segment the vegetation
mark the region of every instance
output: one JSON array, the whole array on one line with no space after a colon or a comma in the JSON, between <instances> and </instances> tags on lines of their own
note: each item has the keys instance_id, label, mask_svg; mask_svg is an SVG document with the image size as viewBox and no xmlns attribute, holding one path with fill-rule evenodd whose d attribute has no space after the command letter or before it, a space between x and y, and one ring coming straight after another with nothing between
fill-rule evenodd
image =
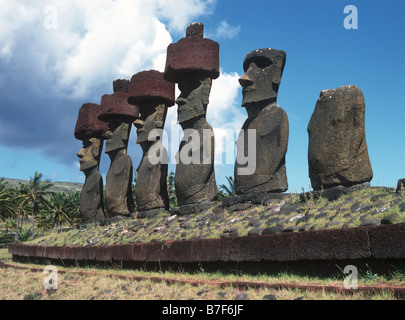
<instances>
[{"instance_id":1,"label":"vegetation","mask_svg":"<svg viewBox=\"0 0 405 320\"><path fill-rule=\"evenodd\" d=\"M35 172L34 176L26 183L19 182L18 186L10 187L4 179L0 177L0 220L5 228L5 234L2 238L4 242L0 242L0 246L5 244L14 240L9 233L13 228L15 231L14 235L15 240L22 241L32 240L37 236L41 236L46 229L48 231L55 228L60 230L64 223L71 227L80 222L79 206L80 204L80 192L73 192L69 194L58 192L51 192L52 183L48 180L42 180L43 174Z\"/></svg>"},{"instance_id":2,"label":"vegetation","mask_svg":"<svg viewBox=\"0 0 405 320\"><path fill-rule=\"evenodd\" d=\"M218 200L222 200L224 197L235 196L236 194L235 187L235 183L233 177L229 176L230 177L224 177L226 178L228 182L228 186L224 184L221 184L218 188L218 194L217 196Z\"/></svg>"},{"instance_id":3,"label":"vegetation","mask_svg":"<svg viewBox=\"0 0 405 320\"><path fill-rule=\"evenodd\" d=\"M57 266L57 290L44 290L44 265L19 263L11 261L11 256L6 249L0 249L0 261L17 268L0 269L0 299L53 300L177 300L233 300L243 295L250 300L276 299L281 300L395 300L399 299L388 288L386 291L366 292L359 290L345 290L338 292L322 290L298 289L288 285L295 285L342 286L346 275L330 277L311 277L304 275L281 273L253 275L237 273L233 274L218 272L207 273L201 270L192 273L181 271L159 271L155 272L125 269L111 265L104 268L80 267L69 267ZM358 287L382 285L386 287L393 286L404 286L404 272L397 272L389 278L375 273L370 270L371 278L369 274L359 274ZM236 283L257 283L257 287L237 286ZM270 288L265 285L285 283L284 288ZM227 281L228 285L219 285ZM194 286L193 281L199 284Z\"/></svg>"}]
</instances>

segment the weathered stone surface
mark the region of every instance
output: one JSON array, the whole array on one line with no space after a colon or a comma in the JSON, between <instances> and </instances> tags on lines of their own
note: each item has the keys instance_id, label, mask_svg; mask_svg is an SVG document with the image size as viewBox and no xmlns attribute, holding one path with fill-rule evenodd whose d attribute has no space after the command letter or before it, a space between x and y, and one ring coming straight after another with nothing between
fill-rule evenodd
<instances>
[{"instance_id":1,"label":"weathered stone surface","mask_svg":"<svg viewBox=\"0 0 405 320\"><path fill-rule=\"evenodd\" d=\"M86 176L85 182L82 189L81 194L80 205L79 210L84 224L95 222L104 223L105 219L104 207L103 200L103 180L97 166L90 169L82 170Z\"/></svg>"},{"instance_id":2,"label":"weathered stone surface","mask_svg":"<svg viewBox=\"0 0 405 320\"><path fill-rule=\"evenodd\" d=\"M161 213L168 213L167 211L161 208L156 208L158 209L152 209L143 211L139 211L137 215L137 218L149 218L154 217L160 214Z\"/></svg>"},{"instance_id":3,"label":"weathered stone surface","mask_svg":"<svg viewBox=\"0 0 405 320\"><path fill-rule=\"evenodd\" d=\"M154 70L149 70L140 72L132 76L130 84L129 91L128 102L134 105L138 105L139 102L151 100L155 99L159 100L163 102L167 102L168 106L174 105L175 97L175 84L164 79L164 73Z\"/></svg>"},{"instance_id":4,"label":"weathered stone surface","mask_svg":"<svg viewBox=\"0 0 405 320\"><path fill-rule=\"evenodd\" d=\"M236 196L232 196L224 198L222 201L222 207L225 208L230 207L236 204L248 202L256 204L266 205L272 201L273 200L281 200L288 195L284 194L278 193L265 193L255 192L257 193L241 194Z\"/></svg>"},{"instance_id":5,"label":"weathered stone surface","mask_svg":"<svg viewBox=\"0 0 405 320\"><path fill-rule=\"evenodd\" d=\"M308 126L309 142L308 156L309 174L313 189L318 190L338 186L349 187L358 184L371 181L373 174L368 153L365 134L365 104L362 92L357 86L351 85L332 90L323 90L317 102L315 109Z\"/></svg>"},{"instance_id":6,"label":"weathered stone surface","mask_svg":"<svg viewBox=\"0 0 405 320\"><path fill-rule=\"evenodd\" d=\"M185 216L193 214L197 214L203 211L205 211L215 206L216 206L216 202L210 201L212 202L204 202L192 204L184 205L180 207L175 207L171 208L171 210L172 214L176 214L180 216Z\"/></svg>"},{"instance_id":7,"label":"weathered stone surface","mask_svg":"<svg viewBox=\"0 0 405 320\"><path fill-rule=\"evenodd\" d=\"M305 192L300 194L300 198L303 202L309 199L318 199L322 197L328 199L326 200L332 201L337 199L341 196L343 195L352 193L354 191L365 188L369 188L371 183L367 182L366 182L359 184L348 187L339 186L328 188L329 189L316 190L309 192Z\"/></svg>"},{"instance_id":8,"label":"weathered stone surface","mask_svg":"<svg viewBox=\"0 0 405 320\"><path fill-rule=\"evenodd\" d=\"M139 110L138 106L130 105L127 101L128 97L128 93L120 90L127 90L129 86L128 80L119 79L114 82L114 89L119 90L110 95L103 95L101 102L101 110L98 118L108 123L109 130L106 134L107 139L105 152L109 155L111 162L109 170L106 177L105 196L106 210L110 216L120 215L129 216L134 210L134 202L132 194L132 190L133 170L132 161L127 152L128 141L132 122L139 117Z\"/></svg>"},{"instance_id":9,"label":"weathered stone surface","mask_svg":"<svg viewBox=\"0 0 405 320\"><path fill-rule=\"evenodd\" d=\"M378 259L405 259L405 244L403 240L405 236L405 223L389 225L341 229L272 234L263 236L253 235L245 237L228 237L220 239L189 240L183 241L147 243L124 245L73 247L64 247L29 245L15 243L9 245L8 251L15 257L39 257L57 260L109 261L113 259L117 261L166 262L184 263L189 262L251 262L266 261L270 262L307 261L359 259L369 258Z\"/></svg>"},{"instance_id":10,"label":"weathered stone surface","mask_svg":"<svg viewBox=\"0 0 405 320\"><path fill-rule=\"evenodd\" d=\"M178 121L184 132L177 156L177 163L175 177L175 187L177 199L179 206L196 203L212 201L217 193L217 188L215 178L214 162L215 142L213 129L206 120L206 113L213 78L219 77L219 47L217 43L211 40L200 37L202 30L197 29L203 27L193 24L192 29L186 33L190 36L168 46L165 74L165 79L177 83L181 93L176 102L178 106Z\"/></svg>"},{"instance_id":11,"label":"weathered stone surface","mask_svg":"<svg viewBox=\"0 0 405 320\"><path fill-rule=\"evenodd\" d=\"M380 259L388 258L393 259L405 259L405 223L399 223L401 224L383 225L369 228L369 232L371 248L371 254L373 258Z\"/></svg>"},{"instance_id":12,"label":"weathered stone surface","mask_svg":"<svg viewBox=\"0 0 405 320\"><path fill-rule=\"evenodd\" d=\"M140 72L134 75L131 79L129 97L128 102L135 103L139 106L140 118L135 120L134 124L137 129L137 142L141 147L143 152L142 160L137 170L138 175L135 190L135 197L138 211L149 211L153 209L161 208L167 210L169 207L169 200L167 190L168 158L167 151L162 143L162 135L168 107L174 105L175 84L164 80L163 73L153 70Z\"/></svg>"},{"instance_id":13,"label":"weathered stone surface","mask_svg":"<svg viewBox=\"0 0 405 320\"><path fill-rule=\"evenodd\" d=\"M285 229L284 228L283 226L272 226L274 227L269 227L262 230L262 235L273 234L281 232Z\"/></svg>"},{"instance_id":14,"label":"weathered stone surface","mask_svg":"<svg viewBox=\"0 0 405 320\"><path fill-rule=\"evenodd\" d=\"M286 56L285 51L270 49L261 49L250 52L246 57L243 65L245 73L239 80L242 87L243 98L242 106L246 108L248 117L243 126L237 141L237 157L235 165L235 189L237 194L260 192L285 192L288 188L285 163L285 157L288 145L289 126L286 112L277 105L277 94L285 64Z\"/></svg>"},{"instance_id":15,"label":"weathered stone surface","mask_svg":"<svg viewBox=\"0 0 405 320\"><path fill-rule=\"evenodd\" d=\"M77 154L80 160L80 170L84 173L86 178L82 190L79 210L84 224L94 222L104 223L105 217L103 202L103 180L99 170L100 159L103 146L103 138L108 128L106 124L98 119L100 107L99 105L87 103L83 105L80 109L75 129L75 137L80 140L83 140L83 146Z\"/></svg>"},{"instance_id":16,"label":"weathered stone surface","mask_svg":"<svg viewBox=\"0 0 405 320\"><path fill-rule=\"evenodd\" d=\"M181 39L176 43L170 44L167 49L167 57L165 69L165 79L172 82L177 82L187 73L202 73L211 78L214 79L218 78L220 73L219 66L219 44L212 40L203 37L203 24L199 23L194 23L189 25L186 32L186 37Z\"/></svg>"},{"instance_id":17,"label":"weathered stone surface","mask_svg":"<svg viewBox=\"0 0 405 320\"><path fill-rule=\"evenodd\" d=\"M359 225L363 227L368 226L377 226L381 224L381 221L377 219L373 218L367 218L369 219L365 219L364 222L363 222Z\"/></svg>"},{"instance_id":18,"label":"weathered stone surface","mask_svg":"<svg viewBox=\"0 0 405 320\"><path fill-rule=\"evenodd\" d=\"M405 190L405 178L403 179L399 179L397 185L396 191L397 193L404 192Z\"/></svg>"},{"instance_id":19,"label":"weathered stone surface","mask_svg":"<svg viewBox=\"0 0 405 320\"><path fill-rule=\"evenodd\" d=\"M132 105L127 102L128 98L128 93L124 92L116 92L113 94L107 94L103 95L100 103L101 111L100 109L99 119L107 122L111 119L118 118L127 120L129 122L133 121L139 117L139 110L137 106Z\"/></svg>"},{"instance_id":20,"label":"weathered stone surface","mask_svg":"<svg viewBox=\"0 0 405 320\"><path fill-rule=\"evenodd\" d=\"M98 115L100 111L100 106L96 104L92 103L86 103L82 105L79 111L74 133L76 139L81 140L86 140L92 138L103 138L108 129L108 127L106 123L98 119Z\"/></svg>"},{"instance_id":21,"label":"weathered stone surface","mask_svg":"<svg viewBox=\"0 0 405 320\"><path fill-rule=\"evenodd\" d=\"M393 224L393 223L395 220L399 215L397 214L392 214L390 215L389 215L381 219L381 224Z\"/></svg>"}]
</instances>

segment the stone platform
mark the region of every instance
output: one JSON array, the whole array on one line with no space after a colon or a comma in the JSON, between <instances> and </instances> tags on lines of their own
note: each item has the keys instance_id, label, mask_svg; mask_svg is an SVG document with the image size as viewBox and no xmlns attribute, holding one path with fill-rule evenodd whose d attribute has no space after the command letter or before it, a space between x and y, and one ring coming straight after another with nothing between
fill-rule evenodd
<instances>
[{"instance_id":1,"label":"stone platform","mask_svg":"<svg viewBox=\"0 0 405 320\"><path fill-rule=\"evenodd\" d=\"M225 272L241 271L251 273L294 271L302 271L313 274L324 274L335 273L343 269L346 265L351 264L362 270L367 267L376 272L384 273L389 265L399 268L405 266L405 223L399 223L390 225L323 230L227 238L139 243L124 245L86 246L79 247L69 246L60 247L56 246L41 246L18 244L9 244L9 251L13 256L13 260L17 261L26 260L63 265L74 264L85 264L89 265L111 263L158 270L169 268L173 270L204 269L205 271L214 270L221 270Z\"/></svg>"}]
</instances>

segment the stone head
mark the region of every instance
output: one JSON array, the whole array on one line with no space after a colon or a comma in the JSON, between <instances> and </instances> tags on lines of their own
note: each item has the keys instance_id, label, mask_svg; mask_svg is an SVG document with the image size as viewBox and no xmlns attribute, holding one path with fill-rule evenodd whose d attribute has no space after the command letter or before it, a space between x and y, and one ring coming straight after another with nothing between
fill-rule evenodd
<instances>
[{"instance_id":1,"label":"stone head","mask_svg":"<svg viewBox=\"0 0 405 320\"><path fill-rule=\"evenodd\" d=\"M93 137L88 139L83 140L83 146L76 155L79 157L80 167L80 171L86 172L86 170L99 166L102 148L102 139Z\"/></svg>"},{"instance_id":2,"label":"stone head","mask_svg":"<svg viewBox=\"0 0 405 320\"><path fill-rule=\"evenodd\" d=\"M77 139L83 141L83 146L77 154L80 160L80 170L85 172L89 169L99 166L100 158L103 145L103 141L106 137L105 135L108 130L108 125L104 122L99 120L98 117L100 110L100 106L93 103L86 103L80 108L74 134Z\"/></svg>"},{"instance_id":3,"label":"stone head","mask_svg":"<svg viewBox=\"0 0 405 320\"><path fill-rule=\"evenodd\" d=\"M193 23L187 27L186 33L186 37L181 39L176 43L170 44L167 49L167 57L164 77L169 81L177 83L181 93L176 102L178 105L178 122L183 125L185 122L205 116L211 88L212 80L218 78L220 73L219 66L219 44L211 39L204 38L203 24L199 23Z\"/></svg>"},{"instance_id":4,"label":"stone head","mask_svg":"<svg viewBox=\"0 0 405 320\"><path fill-rule=\"evenodd\" d=\"M276 102L278 91L286 60L286 54L283 50L267 49L259 49L251 52L246 55L243 65L244 71L245 72L239 80L242 89L243 97L242 106L248 108L254 107L254 105L263 102Z\"/></svg>"},{"instance_id":5,"label":"stone head","mask_svg":"<svg viewBox=\"0 0 405 320\"><path fill-rule=\"evenodd\" d=\"M129 81L120 79L113 82L114 92L113 94L106 94L102 96L100 107L100 112L98 118L108 124L108 130L105 135L107 140L106 143L106 148L105 152L108 153L119 150L126 150L128 142L132 122L139 117L139 110L138 106L135 106L128 103L128 95Z\"/></svg>"},{"instance_id":6,"label":"stone head","mask_svg":"<svg viewBox=\"0 0 405 320\"><path fill-rule=\"evenodd\" d=\"M131 79L128 102L139 107L140 117L134 121L134 124L137 129L137 143L143 145L148 144L147 141L153 141L161 138L160 136L161 130L154 130L157 129L163 129L166 117L168 107L174 105L175 91L175 84L164 79L164 74L155 70L149 70L140 72L134 75Z\"/></svg>"},{"instance_id":7,"label":"stone head","mask_svg":"<svg viewBox=\"0 0 405 320\"><path fill-rule=\"evenodd\" d=\"M203 74L192 74L186 77L185 75L179 82L178 86L181 93L176 100L176 104L178 105L178 120L179 124L181 124L191 120L206 116L207 106L209 102L209 98L212 82L212 78Z\"/></svg>"}]
</instances>

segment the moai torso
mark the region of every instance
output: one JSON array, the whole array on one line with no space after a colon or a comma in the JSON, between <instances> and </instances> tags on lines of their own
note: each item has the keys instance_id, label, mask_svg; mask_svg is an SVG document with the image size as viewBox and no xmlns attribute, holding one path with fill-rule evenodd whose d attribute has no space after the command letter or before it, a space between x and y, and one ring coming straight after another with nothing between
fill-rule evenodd
<instances>
[{"instance_id":1,"label":"moai torso","mask_svg":"<svg viewBox=\"0 0 405 320\"><path fill-rule=\"evenodd\" d=\"M182 127L185 133L177 154L178 162L176 168L175 183L175 187L178 204L181 205L203 202L207 202L213 200L217 193L217 187L215 178L214 163L214 149L215 141L212 127L205 121L205 118L200 118L199 120L186 123L191 127Z\"/></svg>"},{"instance_id":2,"label":"moai torso","mask_svg":"<svg viewBox=\"0 0 405 320\"><path fill-rule=\"evenodd\" d=\"M96 222L103 223L105 219L104 207L103 200L103 180L101 175L97 168L94 168L94 170L88 174L86 174L86 179L81 192L81 198L79 210L82 217L83 222L86 223Z\"/></svg>"},{"instance_id":3,"label":"moai torso","mask_svg":"<svg viewBox=\"0 0 405 320\"><path fill-rule=\"evenodd\" d=\"M235 165L235 190L237 194L260 192L285 192L288 188L285 163L285 157L288 145L289 126L286 112L277 105L277 93L285 63L286 54L282 51L271 49L261 49L250 52L246 57L244 63L245 74L239 80L243 90L243 97L242 106L246 108L248 117L243 126L237 142L238 153L248 160L237 159ZM249 142L249 134L252 137Z\"/></svg>"},{"instance_id":4,"label":"moai torso","mask_svg":"<svg viewBox=\"0 0 405 320\"><path fill-rule=\"evenodd\" d=\"M365 105L363 96L361 90L355 86L346 86L333 90L323 90L321 93L308 126L309 142L308 152L309 174L312 186L316 190L323 188L328 188L340 185L347 187L362 183L371 181L373 174L369 158L368 153L365 135Z\"/></svg>"},{"instance_id":5,"label":"moai torso","mask_svg":"<svg viewBox=\"0 0 405 320\"><path fill-rule=\"evenodd\" d=\"M214 165L214 151L215 145L213 129L206 120L206 115L212 81L219 76L219 44L209 39L203 38L203 24L195 23L187 27L186 37L170 45L167 50L167 56L165 72L165 79L178 84L181 93L176 102L178 106L178 121L184 131L184 135L177 156L177 163L175 177L175 187L177 199L179 206L190 204L212 201L217 194Z\"/></svg>"},{"instance_id":6,"label":"moai torso","mask_svg":"<svg viewBox=\"0 0 405 320\"><path fill-rule=\"evenodd\" d=\"M131 159L127 153L128 141L133 121L138 118L139 114L138 107L128 104L128 96L129 80L116 80L114 83L114 94L108 95L103 95L101 102L101 110L99 118L108 123L109 130L106 134L107 138L105 154L106 152L110 158L111 162L106 178L105 196L106 210L110 216L122 215L127 216L134 212L134 204L132 192L133 168Z\"/></svg>"}]
</instances>

